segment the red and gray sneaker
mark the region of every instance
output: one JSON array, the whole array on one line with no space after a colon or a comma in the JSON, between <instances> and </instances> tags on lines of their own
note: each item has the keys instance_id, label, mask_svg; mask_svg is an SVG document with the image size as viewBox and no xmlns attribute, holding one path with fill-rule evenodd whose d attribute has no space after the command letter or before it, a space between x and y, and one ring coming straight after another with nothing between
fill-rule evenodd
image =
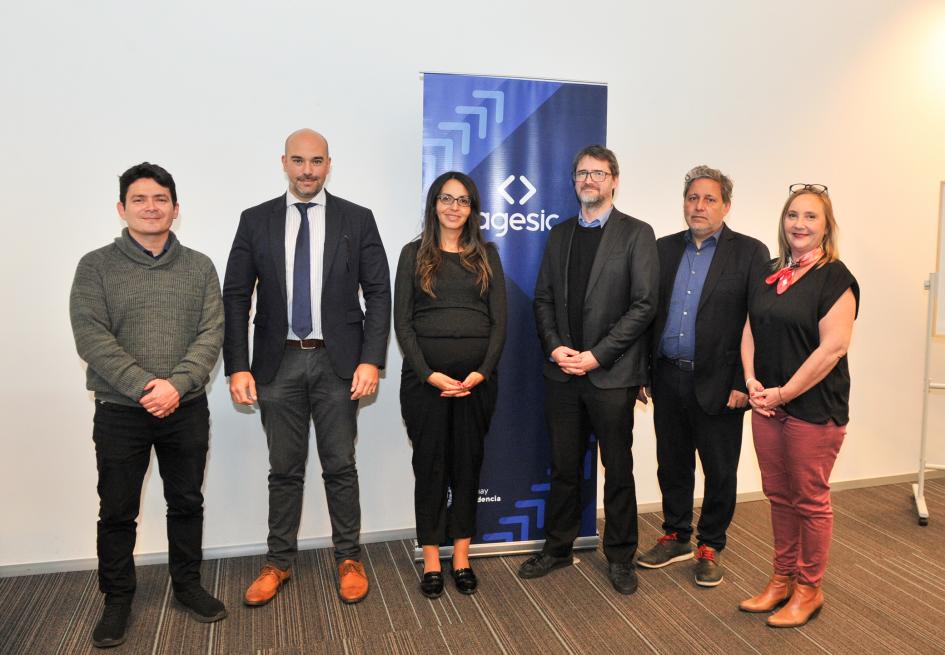
<instances>
[{"instance_id":1,"label":"red and gray sneaker","mask_svg":"<svg viewBox=\"0 0 945 655\"><path fill-rule=\"evenodd\" d=\"M719 585L723 579L723 570L719 560L721 554L712 547L703 544L698 546L698 549L695 555L697 561L695 569L695 581L697 585L705 587L713 587Z\"/></svg>"},{"instance_id":2,"label":"red and gray sneaker","mask_svg":"<svg viewBox=\"0 0 945 655\"><path fill-rule=\"evenodd\" d=\"M678 536L675 532L661 536L653 547L638 557L636 565L646 568L661 568L673 563L691 559L693 555L692 546L688 540L684 542L678 540Z\"/></svg>"}]
</instances>

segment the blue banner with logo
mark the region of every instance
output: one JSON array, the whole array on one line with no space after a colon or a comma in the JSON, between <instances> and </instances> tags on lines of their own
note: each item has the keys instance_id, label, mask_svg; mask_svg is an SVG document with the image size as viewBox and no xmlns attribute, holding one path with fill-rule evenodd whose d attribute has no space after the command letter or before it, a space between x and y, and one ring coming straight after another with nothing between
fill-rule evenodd
<instances>
[{"instance_id":1,"label":"blue banner with logo","mask_svg":"<svg viewBox=\"0 0 945 655\"><path fill-rule=\"evenodd\" d=\"M545 507L550 487L550 459L544 407L543 353L536 332L532 306L534 288L549 229L579 211L569 168L576 152L588 144L606 144L607 90L605 85L507 78L426 73L423 78L423 121L422 198L436 176L451 169L469 173L479 188L482 203L480 223L486 238L496 244L501 256L509 295L508 337L499 367L499 401L485 445L474 552L479 553L536 549L544 538ZM578 547L596 545L596 444L591 437L585 457L582 494L582 523Z\"/></svg>"}]
</instances>

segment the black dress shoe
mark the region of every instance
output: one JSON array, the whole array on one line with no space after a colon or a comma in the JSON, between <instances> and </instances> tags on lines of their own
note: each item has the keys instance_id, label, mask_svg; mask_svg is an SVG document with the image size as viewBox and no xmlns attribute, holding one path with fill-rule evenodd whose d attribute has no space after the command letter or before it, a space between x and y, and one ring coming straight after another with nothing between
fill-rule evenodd
<instances>
[{"instance_id":1,"label":"black dress shoe","mask_svg":"<svg viewBox=\"0 0 945 655\"><path fill-rule=\"evenodd\" d=\"M433 599L437 598L442 595L444 587L443 575L441 571L425 572L420 582L420 589L424 596Z\"/></svg>"},{"instance_id":2,"label":"black dress shoe","mask_svg":"<svg viewBox=\"0 0 945 655\"><path fill-rule=\"evenodd\" d=\"M452 569L452 575L457 589L460 593L468 595L474 594L477 590L478 582L477 578L472 568Z\"/></svg>"},{"instance_id":3,"label":"black dress shoe","mask_svg":"<svg viewBox=\"0 0 945 655\"><path fill-rule=\"evenodd\" d=\"M637 590L638 583L636 571L632 564L619 563L613 562L609 564L609 577L613 586L619 593L627 595L632 594Z\"/></svg>"},{"instance_id":4,"label":"black dress shoe","mask_svg":"<svg viewBox=\"0 0 945 655\"><path fill-rule=\"evenodd\" d=\"M526 560L520 567L518 571L518 577L525 579L531 579L541 577L556 569L565 567L573 564L573 555L569 553L567 556L558 557L542 552Z\"/></svg>"}]
</instances>

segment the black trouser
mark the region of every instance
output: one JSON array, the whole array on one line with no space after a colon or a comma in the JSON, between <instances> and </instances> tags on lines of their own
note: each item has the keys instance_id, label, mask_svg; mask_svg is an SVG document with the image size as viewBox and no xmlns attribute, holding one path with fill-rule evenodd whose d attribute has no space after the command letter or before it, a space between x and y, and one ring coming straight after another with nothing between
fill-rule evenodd
<instances>
[{"instance_id":1,"label":"black trouser","mask_svg":"<svg viewBox=\"0 0 945 655\"><path fill-rule=\"evenodd\" d=\"M607 389L596 388L586 376L575 376L565 383L546 380L546 411L549 427L551 454L551 483L546 520L546 540L543 551L555 556L568 555L579 533L581 516L580 494L581 476L589 436L593 432L599 444L601 460L605 469L604 498L605 523L604 538L604 552L609 562L630 563L635 553L638 541L637 508L633 471L632 444L633 413L638 387Z\"/></svg>"},{"instance_id":2,"label":"black trouser","mask_svg":"<svg viewBox=\"0 0 945 655\"><path fill-rule=\"evenodd\" d=\"M133 552L136 539L136 519L139 512L142 483L150 462L151 448L155 450L167 505L167 530L170 574L174 588L179 590L199 583L202 555L203 497L201 492L209 437L209 413L206 396L202 395L181 404L175 412L163 419L152 416L143 408L96 401L93 434L98 472L98 491L100 502L97 541L99 585L108 602L130 602L136 586Z\"/></svg>"},{"instance_id":3,"label":"black trouser","mask_svg":"<svg viewBox=\"0 0 945 655\"><path fill-rule=\"evenodd\" d=\"M413 448L412 464L415 477L414 497L417 537L420 545L439 545L452 540L473 537L476 531L476 516L480 471L483 459L483 442L494 411L497 395L497 380L495 372L474 388L469 396L453 398L440 398L440 390L420 379L410 367L405 365L402 372L400 397L402 413ZM479 367L488 347L488 338L422 338L418 340L427 364L434 370L460 381Z\"/></svg>"},{"instance_id":4,"label":"black trouser","mask_svg":"<svg viewBox=\"0 0 945 655\"><path fill-rule=\"evenodd\" d=\"M692 531L695 455L698 451L705 479L704 498L698 526L698 542L722 551L726 544L726 532L734 514L737 488L737 471L741 448L743 412L727 412L717 415L709 415L700 406L694 392L694 372L681 370L669 362L661 359L657 363L652 390L654 405L654 422L657 444L658 478L663 498L664 530L667 534L676 532L680 541L689 541Z\"/></svg>"}]
</instances>

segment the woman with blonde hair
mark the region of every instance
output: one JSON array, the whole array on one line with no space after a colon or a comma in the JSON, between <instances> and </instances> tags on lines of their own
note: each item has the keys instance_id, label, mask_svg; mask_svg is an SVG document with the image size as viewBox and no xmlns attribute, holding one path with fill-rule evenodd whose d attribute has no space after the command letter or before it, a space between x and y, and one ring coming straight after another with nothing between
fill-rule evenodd
<instances>
[{"instance_id":1,"label":"woman with blonde hair","mask_svg":"<svg viewBox=\"0 0 945 655\"><path fill-rule=\"evenodd\" d=\"M833 524L829 477L846 432L850 383L847 353L859 304L859 285L838 256L837 227L826 185L794 184L782 211L778 231L779 257L772 261L771 275L754 282L749 292L749 316L744 330L741 351L752 414L752 431L765 494L770 501L774 546L774 575L762 592L738 605L745 612L769 612L781 607L766 620L771 627L795 627L805 624L825 604L821 584L826 568Z\"/></svg>"}]
</instances>

